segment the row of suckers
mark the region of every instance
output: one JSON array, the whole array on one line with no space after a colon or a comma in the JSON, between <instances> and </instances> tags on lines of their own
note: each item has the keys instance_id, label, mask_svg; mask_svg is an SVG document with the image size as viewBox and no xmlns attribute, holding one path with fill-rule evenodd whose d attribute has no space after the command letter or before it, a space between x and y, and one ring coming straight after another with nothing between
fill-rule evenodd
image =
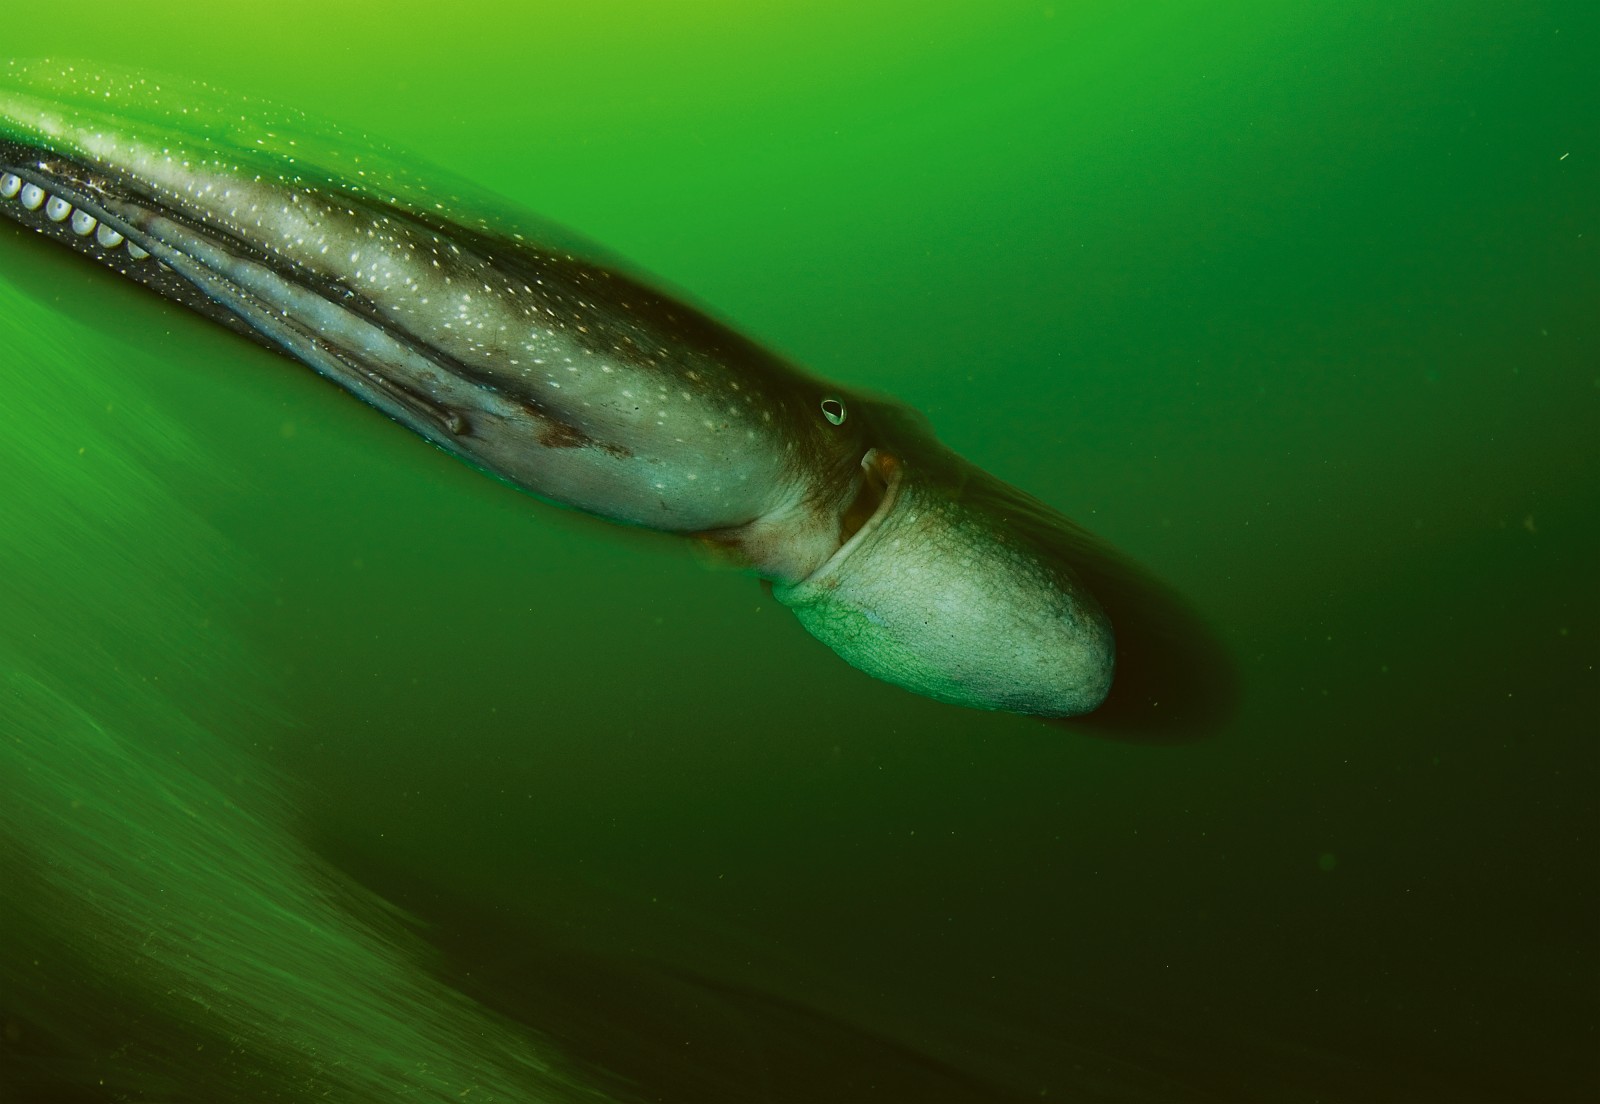
<instances>
[{"instance_id":1,"label":"row of suckers","mask_svg":"<svg viewBox=\"0 0 1600 1104\"><path fill-rule=\"evenodd\" d=\"M75 210L69 202L48 192L43 188L12 173L0 174L0 199L18 201L26 210L37 211L42 208L47 218L56 223L69 222L74 233L87 238L92 232L98 244L109 250L125 244L129 256L136 260L148 259L150 253L111 227L99 223L97 218L82 210Z\"/></svg>"}]
</instances>

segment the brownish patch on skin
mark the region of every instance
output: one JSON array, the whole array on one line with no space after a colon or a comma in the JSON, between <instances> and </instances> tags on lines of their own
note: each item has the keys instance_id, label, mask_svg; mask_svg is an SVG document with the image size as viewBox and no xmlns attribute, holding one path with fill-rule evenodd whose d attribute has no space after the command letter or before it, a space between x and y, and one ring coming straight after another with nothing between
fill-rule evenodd
<instances>
[{"instance_id":1,"label":"brownish patch on skin","mask_svg":"<svg viewBox=\"0 0 1600 1104\"><path fill-rule=\"evenodd\" d=\"M548 448L579 448L594 444L591 438L566 423L550 419L543 419L539 435L539 445Z\"/></svg>"},{"instance_id":2,"label":"brownish patch on skin","mask_svg":"<svg viewBox=\"0 0 1600 1104\"><path fill-rule=\"evenodd\" d=\"M746 569L751 565L750 557L741 540L741 534L737 528L696 532L689 536L698 543L700 549L715 563L726 567ZM769 585L763 578L763 585Z\"/></svg>"},{"instance_id":3,"label":"brownish patch on skin","mask_svg":"<svg viewBox=\"0 0 1600 1104\"><path fill-rule=\"evenodd\" d=\"M538 441L542 447L554 449L575 448L597 448L618 459L630 459L634 452L622 446L598 441L569 424L558 419L552 418L529 404L524 404L524 408L533 416L540 427Z\"/></svg>"}]
</instances>

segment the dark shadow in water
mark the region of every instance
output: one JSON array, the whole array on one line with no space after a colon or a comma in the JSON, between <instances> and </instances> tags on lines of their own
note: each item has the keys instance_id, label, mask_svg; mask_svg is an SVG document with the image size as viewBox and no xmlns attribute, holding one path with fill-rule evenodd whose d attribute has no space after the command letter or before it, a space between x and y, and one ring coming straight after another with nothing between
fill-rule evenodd
<instances>
[{"instance_id":1,"label":"dark shadow in water","mask_svg":"<svg viewBox=\"0 0 1600 1104\"><path fill-rule=\"evenodd\" d=\"M1116 639L1116 673L1110 694L1100 708L1088 716L1049 722L1093 735L1147 743L1188 743L1217 733L1237 711L1239 684L1236 666L1217 636L1183 597L1048 505L975 466L939 442L927 420L919 413L889 399L875 397L859 401L878 438L901 457L909 457L950 498L978 517L988 518L995 532L1063 578L1075 581L1092 594L1110 619Z\"/></svg>"},{"instance_id":2,"label":"dark shadow in water","mask_svg":"<svg viewBox=\"0 0 1600 1104\"><path fill-rule=\"evenodd\" d=\"M960 1057L940 1055L931 1039L925 1049L806 1002L737 982L707 977L635 956L609 957L580 948L525 914L491 913L474 900L428 891L431 940L443 955L442 974L448 983L507 1019L533 1027L555 1044L566 1060L583 1069L588 1082L620 1099L689 1104L812 1104L819 1100L959 1104L1004 1104L1039 1099L1038 1088L1022 1089L1006 1063L1010 1042L995 1049L988 1033L973 1042L987 1071L962 1067ZM1017 1049L1051 1056L1052 1088L1070 1098L1134 1104L1152 1101L1211 1102L1219 1097L1083 1048L1067 1033L1059 1037L1014 1039Z\"/></svg>"},{"instance_id":3,"label":"dark shadow in water","mask_svg":"<svg viewBox=\"0 0 1600 1104\"><path fill-rule=\"evenodd\" d=\"M1151 743L1185 743L1216 735L1237 711L1240 694L1238 670L1222 643L1189 604L1171 589L1110 552L1090 548L1075 560L1076 573L1097 597L1113 623L1117 644L1116 676L1106 702L1090 716L1058 722L1076 731L1124 740Z\"/></svg>"},{"instance_id":4,"label":"dark shadow in water","mask_svg":"<svg viewBox=\"0 0 1600 1104\"><path fill-rule=\"evenodd\" d=\"M801 1001L731 980L710 978L632 952L612 954L576 944L572 933L494 899L492 889L463 895L419 883L412 872L368 858L355 860L362 882L415 910L439 959L430 964L437 977L509 1022L532 1029L555 1046L567 1068L580 1072L585 1084L618 1100L697 1104L812 1104L817 1101L947 1102L951 1104L996 1104L1024 1099L1013 1090L914 1046ZM323 854L335 858L349 849L324 840ZM717 946L716 936L707 931L704 946Z\"/></svg>"},{"instance_id":5,"label":"dark shadow in water","mask_svg":"<svg viewBox=\"0 0 1600 1104\"><path fill-rule=\"evenodd\" d=\"M628 969L576 955L498 963L493 992L470 994L497 1011L540 1026L568 1057L601 1071L614 1095L693 1104L746 1104L755 1100L777 1104L809 1104L816 1101L937 1101L964 1104L1013 1100L1016 1096L913 1048L773 994L744 989L639 963Z\"/></svg>"}]
</instances>

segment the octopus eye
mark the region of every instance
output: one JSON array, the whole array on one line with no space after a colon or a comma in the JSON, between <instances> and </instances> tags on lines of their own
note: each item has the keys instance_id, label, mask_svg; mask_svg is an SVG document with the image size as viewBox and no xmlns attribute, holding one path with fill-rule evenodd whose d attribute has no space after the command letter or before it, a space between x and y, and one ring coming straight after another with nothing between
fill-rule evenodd
<instances>
[{"instance_id":1,"label":"octopus eye","mask_svg":"<svg viewBox=\"0 0 1600 1104\"><path fill-rule=\"evenodd\" d=\"M823 399L820 405L823 415L831 424L836 426L840 425L845 421L847 414L846 409L842 401L836 398L829 397Z\"/></svg>"}]
</instances>

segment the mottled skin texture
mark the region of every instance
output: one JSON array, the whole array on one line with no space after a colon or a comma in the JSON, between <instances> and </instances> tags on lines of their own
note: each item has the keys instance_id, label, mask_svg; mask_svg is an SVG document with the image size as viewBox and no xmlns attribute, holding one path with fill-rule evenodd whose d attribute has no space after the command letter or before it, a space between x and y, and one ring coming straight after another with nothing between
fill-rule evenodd
<instances>
[{"instance_id":1,"label":"mottled skin texture","mask_svg":"<svg viewBox=\"0 0 1600 1104\"><path fill-rule=\"evenodd\" d=\"M148 236L157 262L186 271L159 243L187 259L198 258L228 286L203 289L211 299L230 304L242 290L269 309L285 310L332 355L371 360L391 388L362 396L439 445L543 497L621 522L674 532L787 527L754 566L771 574L801 576L837 546L837 517L853 495L851 474L865 448L851 426L832 426L819 412L823 389L735 334L616 272L513 236L447 221L415 199L408 202L309 172L289 160L232 148L215 121L203 137L175 134L98 113L125 101L159 102L163 95L144 84L116 84L111 98L73 107L16 91L21 79L2 94L0 114L18 122L17 170L36 169L52 190ZM816 470L827 471L826 493L818 500ZM821 539L798 530L814 524L827 532ZM286 346L268 325L265 336Z\"/></svg>"},{"instance_id":2,"label":"mottled skin texture","mask_svg":"<svg viewBox=\"0 0 1600 1104\"><path fill-rule=\"evenodd\" d=\"M491 217L299 117L277 118L257 106L145 77L77 72L54 64L13 62L0 72L0 194L0 211L257 340L299 359L442 448L536 495L616 521L709 540L767 579L812 633L866 672L946 702L1062 717L1092 711L1106 697L1117 661L1111 622L1080 576L1089 542L1069 523L955 458L894 409L814 380L725 327L615 268L580 256L516 215Z\"/></svg>"}]
</instances>

